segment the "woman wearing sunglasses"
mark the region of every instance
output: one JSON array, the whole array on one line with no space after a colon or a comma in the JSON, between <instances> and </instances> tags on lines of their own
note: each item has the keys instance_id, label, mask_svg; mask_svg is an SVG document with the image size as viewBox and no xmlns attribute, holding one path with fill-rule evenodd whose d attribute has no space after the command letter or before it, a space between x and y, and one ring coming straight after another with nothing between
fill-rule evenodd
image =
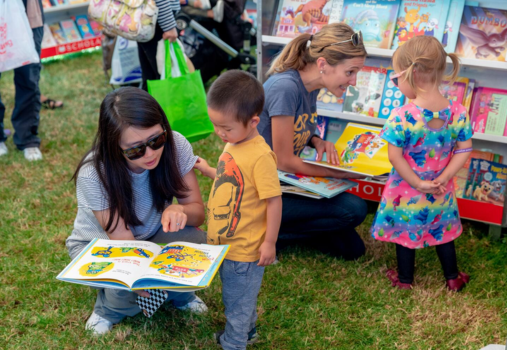
<instances>
[{"instance_id":1,"label":"woman wearing sunglasses","mask_svg":"<svg viewBox=\"0 0 507 350\"><path fill-rule=\"evenodd\" d=\"M180 240L197 243L206 243L206 233L196 228L204 222L204 208L196 177L192 169L197 159L190 144L181 134L172 131L160 106L148 93L136 88L126 87L109 93L101 104L98 130L90 150L81 160L73 177L76 184L78 209L73 232L65 243L73 260L93 238L117 240L147 240L158 243L167 243ZM106 333L126 316L133 316L140 311L135 302L135 293L113 289L100 289L93 312L85 327L97 334ZM206 312L206 305L192 293L168 293L176 308L198 312ZM141 291L136 293L148 297L149 292ZM178 204L173 204L173 198L177 199Z\"/></svg>"},{"instance_id":2,"label":"woman wearing sunglasses","mask_svg":"<svg viewBox=\"0 0 507 350\"><path fill-rule=\"evenodd\" d=\"M339 160L334 146L331 142L325 141L315 134L317 113L316 103L319 90L325 88L336 96L341 96L349 85L355 85L357 73L363 66L367 55L360 32L355 33L351 27L343 23L337 23L324 26L321 31L313 35L301 34L289 43L275 60L268 72L269 77L264 85L266 101L258 128L260 133L276 154L278 159L278 168L283 171L305 175L341 178L351 177L352 174L305 163L298 157L306 145L316 148L319 161L326 152L328 162L338 164ZM356 259L365 253L365 246L355 229L365 218L367 211L366 203L360 198L349 193L343 193L333 198L316 200L296 195L284 194L282 220L280 231L280 238L287 234L310 238L310 242L324 252L347 259Z\"/></svg>"}]
</instances>

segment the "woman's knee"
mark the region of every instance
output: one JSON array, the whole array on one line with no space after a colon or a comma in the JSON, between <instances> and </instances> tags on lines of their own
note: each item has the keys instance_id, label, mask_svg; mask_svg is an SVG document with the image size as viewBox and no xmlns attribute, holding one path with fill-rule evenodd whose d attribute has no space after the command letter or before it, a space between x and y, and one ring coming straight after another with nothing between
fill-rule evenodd
<instances>
[{"instance_id":1,"label":"woman's knee","mask_svg":"<svg viewBox=\"0 0 507 350\"><path fill-rule=\"evenodd\" d=\"M359 197L353 194L349 193L344 193L339 196L339 202L337 202L340 211L345 211L345 216L349 222L347 226L352 227L356 227L360 225L365 219L368 211L368 207L366 201Z\"/></svg>"}]
</instances>

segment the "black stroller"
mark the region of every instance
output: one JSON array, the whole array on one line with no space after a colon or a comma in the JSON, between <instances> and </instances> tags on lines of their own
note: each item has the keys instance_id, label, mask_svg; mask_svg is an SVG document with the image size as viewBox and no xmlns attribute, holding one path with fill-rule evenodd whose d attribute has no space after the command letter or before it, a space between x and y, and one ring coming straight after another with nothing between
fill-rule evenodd
<instances>
[{"instance_id":1,"label":"black stroller","mask_svg":"<svg viewBox=\"0 0 507 350\"><path fill-rule=\"evenodd\" d=\"M225 0L223 21L219 23L212 19L201 16L199 10L184 6L176 18L177 26L181 34L179 39L183 43L186 55L190 58L195 68L200 70L204 84L214 76L218 75L225 69L240 69L245 68L256 76L256 58L250 54L251 45L255 45L255 31L251 23L241 18L245 8L246 0ZM217 0L210 0L212 7L216 4Z\"/></svg>"}]
</instances>

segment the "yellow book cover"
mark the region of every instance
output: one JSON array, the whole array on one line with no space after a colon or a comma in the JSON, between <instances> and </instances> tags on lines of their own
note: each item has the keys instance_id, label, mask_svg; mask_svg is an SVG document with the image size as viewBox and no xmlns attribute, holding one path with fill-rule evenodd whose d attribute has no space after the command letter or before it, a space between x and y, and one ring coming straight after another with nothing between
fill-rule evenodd
<instances>
[{"instance_id":1,"label":"yellow book cover","mask_svg":"<svg viewBox=\"0 0 507 350\"><path fill-rule=\"evenodd\" d=\"M386 174L390 172L392 168L388 158L388 142L380 138L379 134L382 129L377 127L368 126L359 124L349 123L335 144L335 147L338 153L340 161L340 165L333 165L326 162L328 161L316 161L304 160L304 162L343 171L370 176L378 176Z\"/></svg>"}]
</instances>

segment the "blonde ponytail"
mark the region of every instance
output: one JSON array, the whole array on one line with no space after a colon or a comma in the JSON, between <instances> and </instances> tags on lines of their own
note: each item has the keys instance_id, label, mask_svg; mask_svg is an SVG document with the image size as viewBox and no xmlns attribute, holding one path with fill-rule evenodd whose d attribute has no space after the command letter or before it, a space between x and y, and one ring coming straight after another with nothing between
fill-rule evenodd
<instances>
[{"instance_id":1,"label":"blonde ponytail","mask_svg":"<svg viewBox=\"0 0 507 350\"><path fill-rule=\"evenodd\" d=\"M366 57L366 51L362 42L355 46L350 42L346 42L340 45L332 45L343 41L349 40L354 33L353 29L344 23L334 23L326 25L317 33L313 35L307 34L301 34L289 42L278 56L273 61L270 68L267 73L268 76L274 74L283 72L292 69L299 70L303 69L309 64L314 64L319 57L324 57L329 65L334 66L340 63L344 60L356 57Z\"/></svg>"}]
</instances>

